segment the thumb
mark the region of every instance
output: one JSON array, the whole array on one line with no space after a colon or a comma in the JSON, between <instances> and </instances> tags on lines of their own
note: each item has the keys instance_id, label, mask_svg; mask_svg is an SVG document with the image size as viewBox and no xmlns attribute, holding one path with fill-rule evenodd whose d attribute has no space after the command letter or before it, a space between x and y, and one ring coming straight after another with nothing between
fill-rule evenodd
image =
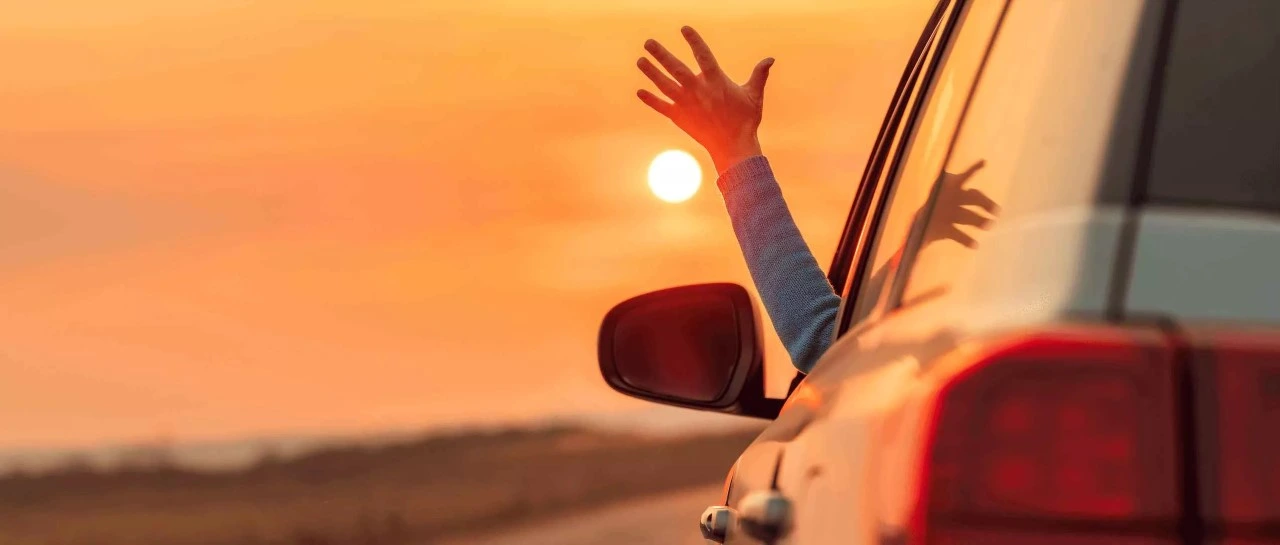
<instances>
[{"instance_id":1,"label":"thumb","mask_svg":"<svg viewBox=\"0 0 1280 545\"><path fill-rule=\"evenodd\" d=\"M746 85L747 90L758 99L763 99L764 89L770 70L774 62L774 58L770 57L759 62L755 67Z\"/></svg>"}]
</instances>

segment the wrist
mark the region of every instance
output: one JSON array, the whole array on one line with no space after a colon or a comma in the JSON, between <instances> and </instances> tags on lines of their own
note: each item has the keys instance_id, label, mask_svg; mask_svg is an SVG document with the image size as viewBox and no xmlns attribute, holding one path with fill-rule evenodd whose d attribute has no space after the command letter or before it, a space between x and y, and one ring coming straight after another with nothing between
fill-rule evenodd
<instances>
[{"instance_id":1,"label":"wrist","mask_svg":"<svg viewBox=\"0 0 1280 545\"><path fill-rule=\"evenodd\" d=\"M721 152L712 157L714 165L718 174L722 174L727 170L742 161L752 157L763 155L760 144L756 136L751 136L724 148Z\"/></svg>"}]
</instances>

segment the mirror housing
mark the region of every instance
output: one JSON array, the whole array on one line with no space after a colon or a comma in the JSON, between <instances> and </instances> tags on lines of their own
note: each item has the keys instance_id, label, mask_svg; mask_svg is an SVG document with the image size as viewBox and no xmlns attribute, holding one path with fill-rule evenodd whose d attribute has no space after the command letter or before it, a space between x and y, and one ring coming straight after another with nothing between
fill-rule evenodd
<instances>
[{"instance_id":1,"label":"mirror housing","mask_svg":"<svg viewBox=\"0 0 1280 545\"><path fill-rule=\"evenodd\" d=\"M771 419L777 416L784 400L765 398L760 319L749 292L739 284L717 283L684 286L647 293L622 302L607 313L601 327L598 346L600 370L606 382L616 391L640 399L683 407Z\"/></svg>"}]
</instances>

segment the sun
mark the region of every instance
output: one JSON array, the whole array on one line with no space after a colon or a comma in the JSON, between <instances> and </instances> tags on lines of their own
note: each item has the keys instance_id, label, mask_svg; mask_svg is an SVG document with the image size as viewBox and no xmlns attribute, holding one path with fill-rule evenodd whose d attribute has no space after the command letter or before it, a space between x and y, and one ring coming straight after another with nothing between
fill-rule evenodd
<instances>
[{"instance_id":1,"label":"sun","mask_svg":"<svg viewBox=\"0 0 1280 545\"><path fill-rule=\"evenodd\" d=\"M702 172L697 160L687 152L680 150L668 150L659 154L652 160L648 172L648 184L654 195L665 202L674 203L684 202L696 194L701 184Z\"/></svg>"}]
</instances>

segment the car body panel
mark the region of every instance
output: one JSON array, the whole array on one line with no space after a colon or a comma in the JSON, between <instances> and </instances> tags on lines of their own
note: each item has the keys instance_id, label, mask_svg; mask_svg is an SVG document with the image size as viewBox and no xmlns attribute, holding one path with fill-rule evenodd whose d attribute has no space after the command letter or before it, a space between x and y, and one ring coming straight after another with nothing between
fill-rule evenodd
<instances>
[{"instance_id":1,"label":"car body panel","mask_svg":"<svg viewBox=\"0 0 1280 545\"><path fill-rule=\"evenodd\" d=\"M841 325L842 334L790 396L778 417L740 457L729 480L724 501L732 507L748 494L774 486L796 504L791 536L775 544L902 542L919 497L919 468L938 391L964 364L966 352L984 339L1089 323L1145 322L1170 327L1227 323L1276 324L1280 318L1280 218L1265 212L1143 202L1149 179L1157 101L1151 85L1160 83L1161 44L1167 42L1171 17L1163 0L1078 1L1010 1L948 151L944 172L957 172L980 161L986 162L972 182L1004 209L974 249L943 245L938 256L912 257L903 276L893 278L896 301L858 323ZM909 161L911 149L879 150L896 162ZM746 536L730 532L728 544L755 543ZM1038 65L1013 62L1035 50ZM861 244L841 251L863 252Z\"/></svg>"},{"instance_id":2,"label":"car body panel","mask_svg":"<svg viewBox=\"0 0 1280 545\"><path fill-rule=\"evenodd\" d=\"M1280 323L1280 217L1259 213L1243 213L1231 210L1205 210L1163 207L1152 207L1142 211L1138 220L1133 267L1124 307L1131 313L1166 316L1181 321L1214 320L1271 324Z\"/></svg>"},{"instance_id":3,"label":"car body panel","mask_svg":"<svg viewBox=\"0 0 1280 545\"><path fill-rule=\"evenodd\" d=\"M731 507L751 492L766 489L776 481L779 490L796 503L794 530L787 543L892 541L906 530L917 495L919 462L937 390L949 375L945 363L978 339L1020 330L1104 318L1109 308L1129 212L1127 204L1155 40L1152 18L1159 18L1159 5L1134 0L1093 5L1092 12L1033 2L1010 3L1004 27L992 46L991 58L1006 65L989 68L975 87L969 109L1009 102L1002 86L1037 98L1020 102L1029 109L983 124L970 118L957 129L947 171L984 159L987 166L974 180L1003 202L1003 214L964 259L965 266L932 275L952 275L939 295L912 300L857 325L837 340L790 397L779 416L738 459L725 500ZM1008 57L1030 45L1059 63L1064 82L1027 88L1019 78L1044 68L1008 66ZM1039 32L1029 24L1047 15L1055 18L1054 32ZM748 537L730 532L728 544L753 543ZM1062 104L1062 110L1036 112L1035 104ZM992 144L1007 160L989 158ZM1091 29L1085 33L1067 31L1083 26Z\"/></svg>"}]
</instances>

